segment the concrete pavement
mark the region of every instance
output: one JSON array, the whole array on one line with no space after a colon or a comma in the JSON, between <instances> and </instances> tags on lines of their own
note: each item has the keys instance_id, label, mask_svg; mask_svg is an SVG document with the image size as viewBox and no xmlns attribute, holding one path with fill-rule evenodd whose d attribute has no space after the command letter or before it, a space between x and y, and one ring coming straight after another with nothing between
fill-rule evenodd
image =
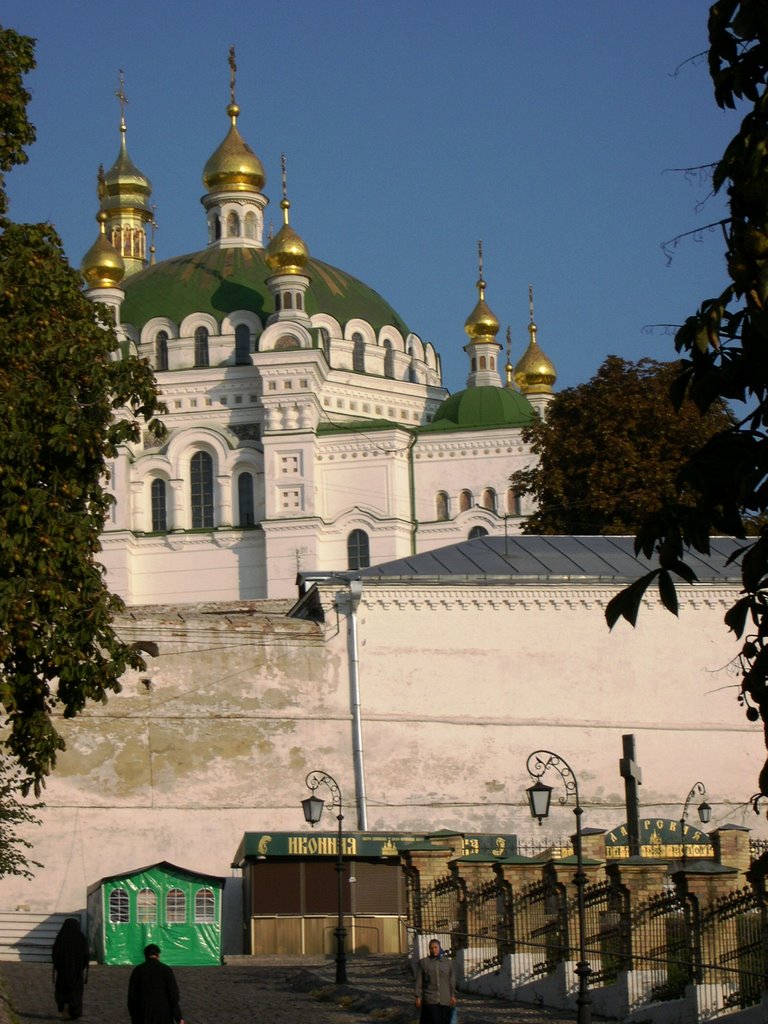
<instances>
[{"instance_id":1,"label":"concrete pavement","mask_svg":"<svg viewBox=\"0 0 768 1024\"><path fill-rule=\"evenodd\" d=\"M247 1024L255 1020L276 1024L370 1024L387 1020L393 1024L415 1024L418 1018L413 1003L413 976L403 956L380 956L349 959L347 986L334 985L334 961L304 957L229 958L222 967L174 967L181 992L181 1004L187 1024ZM43 1024L60 1020L53 998L51 968L45 964L7 962L0 964L0 1024ZM131 967L91 966L85 991L83 1024L129 1024L126 1006L127 985ZM576 1015L558 1012L461 993L459 1000L460 1024L574 1024Z\"/></svg>"}]
</instances>

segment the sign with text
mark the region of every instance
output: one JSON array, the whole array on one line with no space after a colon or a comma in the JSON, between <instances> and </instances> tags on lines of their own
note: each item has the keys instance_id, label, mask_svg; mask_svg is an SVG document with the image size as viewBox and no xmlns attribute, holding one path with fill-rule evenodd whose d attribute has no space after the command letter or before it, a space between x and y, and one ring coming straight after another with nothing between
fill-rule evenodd
<instances>
[{"instance_id":1,"label":"sign with text","mask_svg":"<svg viewBox=\"0 0 768 1024\"><path fill-rule=\"evenodd\" d=\"M640 828L640 844L639 853L641 857L651 859L680 858L714 858L715 852L708 835L700 829L686 822L682 828L679 820L659 818L640 818L639 822ZM606 859L627 859L630 855L628 826L624 824L606 834Z\"/></svg>"}]
</instances>

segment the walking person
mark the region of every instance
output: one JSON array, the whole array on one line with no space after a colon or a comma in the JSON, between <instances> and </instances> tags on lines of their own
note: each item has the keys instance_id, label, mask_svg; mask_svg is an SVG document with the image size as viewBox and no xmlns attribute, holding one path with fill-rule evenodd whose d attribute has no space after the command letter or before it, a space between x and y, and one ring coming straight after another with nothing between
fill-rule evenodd
<instances>
[{"instance_id":1,"label":"walking person","mask_svg":"<svg viewBox=\"0 0 768 1024\"><path fill-rule=\"evenodd\" d=\"M128 996L128 1009L132 1024L184 1024L182 1011L179 1004L180 994L173 970L159 960L161 950L156 944L150 944L144 948L144 962L134 968L129 979Z\"/></svg>"},{"instance_id":2,"label":"walking person","mask_svg":"<svg viewBox=\"0 0 768 1024\"><path fill-rule=\"evenodd\" d=\"M68 1016L73 1020L79 1018L83 1011L83 994L90 957L87 939L82 932L79 919L71 916L65 920L54 941L52 953L54 988L54 996L58 1010L62 1017Z\"/></svg>"},{"instance_id":3,"label":"walking person","mask_svg":"<svg viewBox=\"0 0 768 1024\"><path fill-rule=\"evenodd\" d=\"M452 961L444 956L440 942L436 938L429 941L429 956L420 959L416 977L416 993L415 1006L421 1011L420 1024L450 1024L453 1010L456 1004L455 987Z\"/></svg>"}]
</instances>

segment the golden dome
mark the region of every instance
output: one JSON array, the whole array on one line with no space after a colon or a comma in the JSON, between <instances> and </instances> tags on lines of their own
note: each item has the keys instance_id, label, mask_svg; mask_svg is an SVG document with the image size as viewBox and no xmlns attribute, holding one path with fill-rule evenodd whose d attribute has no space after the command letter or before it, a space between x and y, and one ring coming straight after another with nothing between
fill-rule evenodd
<instances>
[{"instance_id":1,"label":"golden dome","mask_svg":"<svg viewBox=\"0 0 768 1024\"><path fill-rule=\"evenodd\" d=\"M284 224L268 244L265 256L267 264L274 273L299 274L303 273L309 257L307 246L298 234L293 230L288 221L288 211L291 203L285 198L281 202L281 207L284 212Z\"/></svg>"},{"instance_id":2,"label":"golden dome","mask_svg":"<svg viewBox=\"0 0 768 1024\"><path fill-rule=\"evenodd\" d=\"M474 309L467 319L464 328L471 342L496 344L496 337L499 327L499 322L486 303L484 297L485 282L481 277L477 283L479 298Z\"/></svg>"},{"instance_id":3,"label":"golden dome","mask_svg":"<svg viewBox=\"0 0 768 1024\"><path fill-rule=\"evenodd\" d=\"M236 103L232 102L226 108L232 122L228 134L206 163L203 174L203 182L209 192L220 191L261 191L265 183L265 173L261 161L242 138L236 127L237 117L240 111Z\"/></svg>"},{"instance_id":4,"label":"golden dome","mask_svg":"<svg viewBox=\"0 0 768 1024\"><path fill-rule=\"evenodd\" d=\"M524 394L543 393L552 393L557 374L554 365L537 344L536 337L537 327L532 321L529 325L530 342L525 352L515 367L515 380Z\"/></svg>"},{"instance_id":5,"label":"golden dome","mask_svg":"<svg viewBox=\"0 0 768 1024\"><path fill-rule=\"evenodd\" d=\"M150 180L137 169L127 152L126 135L126 128L124 120L120 127L121 139L120 152L115 162L104 177L104 190L103 209L110 210L129 207L151 213L149 201L152 189Z\"/></svg>"},{"instance_id":6,"label":"golden dome","mask_svg":"<svg viewBox=\"0 0 768 1024\"><path fill-rule=\"evenodd\" d=\"M113 288L119 286L125 274L125 264L121 255L106 237L105 228L107 215L101 210L97 217L100 224L100 232L96 241L86 253L81 263L81 273L90 288Z\"/></svg>"}]
</instances>

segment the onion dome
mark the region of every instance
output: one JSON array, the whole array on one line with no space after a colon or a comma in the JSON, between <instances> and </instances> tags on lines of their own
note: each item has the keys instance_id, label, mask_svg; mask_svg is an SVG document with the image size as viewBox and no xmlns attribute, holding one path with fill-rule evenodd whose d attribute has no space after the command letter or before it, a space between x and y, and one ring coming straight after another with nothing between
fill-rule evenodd
<instances>
[{"instance_id":1,"label":"onion dome","mask_svg":"<svg viewBox=\"0 0 768 1024\"><path fill-rule=\"evenodd\" d=\"M152 189L150 180L136 168L127 151L125 118L121 116L121 140L120 151L115 162L104 176L105 193L102 208L107 211L132 208L151 215L151 209L149 201Z\"/></svg>"},{"instance_id":2,"label":"onion dome","mask_svg":"<svg viewBox=\"0 0 768 1024\"><path fill-rule=\"evenodd\" d=\"M118 287L124 276L126 271L124 260L116 248L107 240L105 227L107 219L107 215L102 209L97 216L100 226L100 232L96 241L86 253L81 263L81 273L90 288L113 288Z\"/></svg>"},{"instance_id":3,"label":"onion dome","mask_svg":"<svg viewBox=\"0 0 768 1024\"><path fill-rule=\"evenodd\" d=\"M515 367L515 379L523 394L552 393L557 375L554 365L537 344L536 338L537 328L533 318L533 306L532 293L530 293L531 320L528 328L530 337L529 344L525 352Z\"/></svg>"},{"instance_id":4,"label":"onion dome","mask_svg":"<svg viewBox=\"0 0 768 1024\"><path fill-rule=\"evenodd\" d=\"M286 195L286 180L285 155L281 157L282 167L283 197L280 204L283 211L284 222L281 228L268 244L265 257L268 265L275 273L294 274L304 274L309 254L305 243L289 224L289 215L290 203Z\"/></svg>"},{"instance_id":5,"label":"onion dome","mask_svg":"<svg viewBox=\"0 0 768 1024\"><path fill-rule=\"evenodd\" d=\"M496 337L499 327L499 321L485 302L484 295L486 284L481 275L477 283L479 298L474 309L465 322L465 331L473 343L484 343L497 344Z\"/></svg>"},{"instance_id":6,"label":"onion dome","mask_svg":"<svg viewBox=\"0 0 768 1024\"><path fill-rule=\"evenodd\" d=\"M241 110L233 100L227 107L227 113L231 119L231 125L228 134L206 163L203 173L203 183L209 192L225 191L258 192L263 188L266 179L262 163L241 136L236 126L237 118Z\"/></svg>"}]
</instances>

